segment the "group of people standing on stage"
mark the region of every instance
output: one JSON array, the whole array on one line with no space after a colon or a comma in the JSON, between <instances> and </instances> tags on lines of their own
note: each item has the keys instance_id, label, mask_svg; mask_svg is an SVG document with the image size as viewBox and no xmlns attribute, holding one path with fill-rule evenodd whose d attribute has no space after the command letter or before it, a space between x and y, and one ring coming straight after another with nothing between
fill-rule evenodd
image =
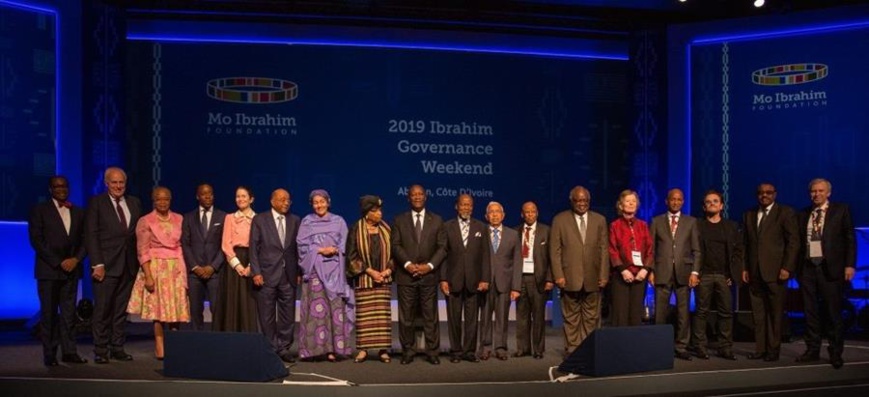
<instances>
[{"instance_id":1,"label":"group of people standing on stage","mask_svg":"<svg viewBox=\"0 0 869 397\"><path fill-rule=\"evenodd\" d=\"M749 286L755 323L756 350L748 358L778 361L785 283L796 272L806 301L806 351L797 361L819 361L821 330L818 302L831 314L833 333L828 355L834 367L842 367L843 326L840 314L845 282L854 277L855 251L854 233L847 205L829 202L831 183L819 178L810 183L811 206L800 213L775 202L775 188L766 182L758 187L758 208L746 211L741 224L722 218L723 195L713 190L704 194L704 217L697 219L680 212L685 198L678 188L667 193L667 212L654 218L650 225L636 217L640 202L637 192L625 189L617 200L618 218L608 224L604 216L591 210L591 193L580 185L569 191L570 209L555 215L551 227L538 221L537 206L532 200L521 205L522 225L506 228L504 205L492 201L485 207L485 222L473 218L473 197L459 194L455 203L456 216L447 220L426 209L426 190L418 184L408 188L409 209L387 224L382 218L382 200L369 194L360 199L360 217L349 226L342 217L330 212L331 196L320 188L307 195L313 212L302 219L290 213L291 194L282 188L272 191L269 211L253 213L253 191L242 185L235 190L236 211L228 214L214 207L213 187L203 183L196 188L197 208L183 215L171 211L172 192L163 186L152 189L153 211L145 214L138 199L126 194L127 177L122 169L113 167L105 170L106 193L91 198L85 211L68 203L69 183L62 175L49 178L50 201L35 206L29 222L30 241L36 253L36 275L42 315L41 330L45 366L56 366L58 345L65 363L87 363L76 351L73 330L76 291L84 257L89 255L94 294L93 328L95 363L133 360L124 349L127 313L137 314L154 323L155 357L162 360L164 332L190 321L194 330L204 330L204 301L210 301L214 331L262 332L283 361L296 361L290 349L297 339L298 358L333 361L346 357L363 363L373 351L384 364L391 361L392 334L391 292L396 283L402 365L411 363L417 355L415 331L420 322L426 344L420 352L430 364L439 364L438 290L446 297L450 362L508 359L507 325L511 301L517 301L516 350L513 357L544 357L545 304L550 291L558 285L564 322L564 354L571 354L594 329L601 327L601 296L607 285L612 299L611 326L641 325L646 281L655 287L657 323L667 321L671 294L676 294L675 357L709 359L705 344L705 320L712 307L719 313L722 334L717 355L733 360L731 288L737 278ZM690 289L696 289L697 306L691 339L688 308ZM296 299L300 300L298 325L295 320Z\"/></svg>"}]
</instances>

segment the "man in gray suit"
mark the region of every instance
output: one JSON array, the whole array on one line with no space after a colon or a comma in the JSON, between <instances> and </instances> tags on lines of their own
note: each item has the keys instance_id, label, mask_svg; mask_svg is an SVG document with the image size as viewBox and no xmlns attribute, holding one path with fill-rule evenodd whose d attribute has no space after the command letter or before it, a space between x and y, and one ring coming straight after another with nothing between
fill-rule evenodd
<instances>
[{"instance_id":1,"label":"man in gray suit","mask_svg":"<svg viewBox=\"0 0 869 397\"><path fill-rule=\"evenodd\" d=\"M521 285L521 247L518 233L514 230L503 226L504 210L501 204L493 201L487 205L486 218L489 222L491 277L489 290L481 295L482 301L479 356L483 360L488 360L491 354L493 343L493 311L495 316L494 321L494 344L495 356L500 360L507 360L507 330L510 302L517 299L520 293Z\"/></svg>"},{"instance_id":2,"label":"man in gray suit","mask_svg":"<svg viewBox=\"0 0 869 397\"><path fill-rule=\"evenodd\" d=\"M548 225L538 222L538 209L534 202L529 201L522 205L522 217L524 222L515 228L521 236L522 273L520 294L517 299L516 310L516 328L517 350L513 357L520 357L531 355L536 359L542 359L545 348L545 309L548 292L553 289L552 274L550 268L548 245L550 230Z\"/></svg>"},{"instance_id":3,"label":"man in gray suit","mask_svg":"<svg viewBox=\"0 0 869 397\"><path fill-rule=\"evenodd\" d=\"M553 220L550 235L549 251L553 278L561 290L562 313L564 318L565 348L566 355L570 355L594 329L600 326L600 290L606 286L609 276L608 245L608 233L606 220L602 215L589 210L590 204L590 194L587 189L581 186L575 186L570 193L571 209L557 214Z\"/></svg>"},{"instance_id":4,"label":"man in gray suit","mask_svg":"<svg viewBox=\"0 0 869 397\"><path fill-rule=\"evenodd\" d=\"M696 218L680 213L684 202L683 192L679 189L671 189L667 196L668 212L653 218L650 230L656 259L650 267L652 271L649 276L649 283L654 286L656 291L655 320L656 324L666 324L669 313L669 302L671 294L675 291L676 296L677 314L675 350L675 357L691 361L691 355L686 349L690 338L689 325L689 309L690 289L698 285L701 261L699 232Z\"/></svg>"}]
</instances>

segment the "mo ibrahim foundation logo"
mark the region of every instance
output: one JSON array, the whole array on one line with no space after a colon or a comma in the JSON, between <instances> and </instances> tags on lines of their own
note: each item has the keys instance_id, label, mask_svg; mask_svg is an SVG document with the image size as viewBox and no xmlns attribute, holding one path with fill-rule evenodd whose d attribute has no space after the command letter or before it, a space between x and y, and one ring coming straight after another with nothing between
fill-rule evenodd
<instances>
[{"instance_id":1,"label":"mo ibrahim foundation logo","mask_svg":"<svg viewBox=\"0 0 869 397\"><path fill-rule=\"evenodd\" d=\"M751 76L753 84L770 88L777 88L786 89L792 86L818 82L828 76L830 70L826 64L818 63L796 63L766 67L753 71ZM766 111L785 110L815 107L822 107L827 105L827 91L809 90L769 92L765 90L760 93L754 93L752 100L752 111Z\"/></svg>"},{"instance_id":2,"label":"mo ibrahim foundation logo","mask_svg":"<svg viewBox=\"0 0 869 397\"><path fill-rule=\"evenodd\" d=\"M219 101L242 105L225 108L218 112L209 111L206 117L205 133L209 135L230 136L290 136L298 134L298 126L296 117L277 113L246 112L241 109L248 109L245 105L274 105L295 100L299 93L299 85L289 80L263 77L228 77L209 80L206 85L206 92L209 97Z\"/></svg>"},{"instance_id":3,"label":"mo ibrahim foundation logo","mask_svg":"<svg viewBox=\"0 0 869 397\"><path fill-rule=\"evenodd\" d=\"M298 95L298 85L291 81L281 79L258 77L231 77L214 79L207 82L207 93L209 97L226 102L253 104L271 104L290 101L294 100Z\"/></svg>"}]
</instances>

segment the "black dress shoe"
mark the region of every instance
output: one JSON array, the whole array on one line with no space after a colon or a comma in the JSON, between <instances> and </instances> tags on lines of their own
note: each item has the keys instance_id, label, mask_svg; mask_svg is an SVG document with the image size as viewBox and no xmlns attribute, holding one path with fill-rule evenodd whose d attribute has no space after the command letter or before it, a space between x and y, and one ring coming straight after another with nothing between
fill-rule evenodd
<instances>
[{"instance_id":1,"label":"black dress shoe","mask_svg":"<svg viewBox=\"0 0 869 397\"><path fill-rule=\"evenodd\" d=\"M705 351L700 350L696 350L695 353L696 357L703 360L707 360L710 358L709 354Z\"/></svg>"},{"instance_id":2,"label":"black dress shoe","mask_svg":"<svg viewBox=\"0 0 869 397\"><path fill-rule=\"evenodd\" d=\"M811 352L807 351L800 356L796 358L795 362L812 362L819 361L820 357L818 352Z\"/></svg>"},{"instance_id":3,"label":"black dress shoe","mask_svg":"<svg viewBox=\"0 0 869 397\"><path fill-rule=\"evenodd\" d=\"M61 359L62 362L68 363L83 364L88 362L88 360L83 358L77 354L64 354Z\"/></svg>"},{"instance_id":4,"label":"black dress shoe","mask_svg":"<svg viewBox=\"0 0 869 397\"><path fill-rule=\"evenodd\" d=\"M836 369L840 369L844 364L844 362L840 354L832 357L830 361L833 368Z\"/></svg>"},{"instance_id":5,"label":"black dress shoe","mask_svg":"<svg viewBox=\"0 0 869 397\"><path fill-rule=\"evenodd\" d=\"M478 358L475 354L471 353L468 353L463 356L464 361L473 362L475 363L480 362L480 358Z\"/></svg>"},{"instance_id":6,"label":"black dress shoe","mask_svg":"<svg viewBox=\"0 0 869 397\"><path fill-rule=\"evenodd\" d=\"M534 359L541 359L543 358L543 354L541 353L534 353L533 356Z\"/></svg>"},{"instance_id":7,"label":"black dress shoe","mask_svg":"<svg viewBox=\"0 0 869 397\"><path fill-rule=\"evenodd\" d=\"M452 363L459 363L461 361L461 357L459 356L451 356L450 361Z\"/></svg>"},{"instance_id":8,"label":"black dress shoe","mask_svg":"<svg viewBox=\"0 0 869 397\"><path fill-rule=\"evenodd\" d=\"M762 360L769 362L773 362L778 361L780 357L778 353L769 353L771 354L767 354L765 358Z\"/></svg>"},{"instance_id":9,"label":"black dress shoe","mask_svg":"<svg viewBox=\"0 0 869 397\"><path fill-rule=\"evenodd\" d=\"M481 355L480 353L479 359L483 360L484 361L488 360L490 358L491 352L489 351L484 351Z\"/></svg>"},{"instance_id":10,"label":"black dress shoe","mask_svg":"<svg viewBox=\"0 0 869 397\"><path fill-rule=\"evenodd\" d=\"M686 351L676 351L674 355L677 358L688 361L691 361L691 354Z\"/></svg>"},{"instance_id":11,"label":"black dress shoe","mask_svg":"<svg viewBox=\"0 0 869 397\"><path fill-rule=\"evenodd\" d=\"M403 365L406 365L412 363L414 360L414 356L412 355L402 355L401 361L399 362Z\"/></svg>"},{"instance_id":12,"label":"black dress shoe","mask_svg":"<svg viewBox=\"0 0 869 397\"><path fill-rule=\"evenodd\" d=\"M728 360L734 361L737 360L734 354L730 351L723 351L725 352L720 352L718 353L718 357Z\"/></svg>"},{"instance_id":13,"label":"black dress shoe","mask_svg":"<svg viewBox=\"0 0 869 397\"><path fill-rule=\"evenodd\" d=\"M133 359L132 355L129 354L124 351L117 351L110 354L111 358L115 360L122 361L132 361Z\"/></svg>"},{"instance_id":14,"label":"black dress shoe","mask_svg":"<svg viewBox=\"0 0 869 397\"><path fill-rule=\"evenodd\" d=\"M508 356L506 352L496 352L496 354L495 355L498 360L504 361L508 360Z\"/></svg>"},{"instance_id":15,"label":"black dress shoe","mask_svg":"<svg viewBox=\"0 0 869 397\"><path fill-rule=\"evenodd\" d=\"M107 364L109 363L109 359L108 356L102 355L95 355L94 362L97 364Z\"/></svg>"},{"instance_id":16,"label":"black dress shoe","mask_svg":"<svg viewBox=\"0 0 869 397\"><path fill-rule=\"evenodd\" d=\"M280 355L279 355L282 361L286 362L287 363L295 363L296 360L295 359L292 354L288 353L284 353Z\"/></svg>"},{"instance_id":17,"label":"black dress shoe","mask_svg":"<svg viewBox=\"0 0 869 397\"><path fill-rule=\"evenodd\" d=\"M530 355L526 352L524 352L518 351L513 354L513 357L518 358L524 357Z\"/></svg>"},{"instance_id":18,"label":"black dress shoe","mask_svg":"<svg viewBox=\"0 0 869 397\"><path fill-rule=\"evenodd\" d=\"M438 357L433 355L427 357L427 361L431 364L434 365L439 365L440 363L440 361Z\"/></svg>"},{"instance_id":19,"label":"black dress shoe","mask_svg":"<svg viewBox=\"0 0 869 397\"><path fill-rule=\"evenodd\" d=\"M754 353L749 353L746 357L750 360L765 360L768 354L764 352L760 353L756 352Z\"/></svg>"},{"instance_id":20,"label":"black dress shoe","mask_svg":"<svg viewBox=\"0 0 869 397\"><path fill-rule=\"evenodd\" d=\"M50 367L54 367L59 365L58 361L57 361L56 357L50 356L45 356L43 361L45 366Z\"/></svg>"}]
</instances>

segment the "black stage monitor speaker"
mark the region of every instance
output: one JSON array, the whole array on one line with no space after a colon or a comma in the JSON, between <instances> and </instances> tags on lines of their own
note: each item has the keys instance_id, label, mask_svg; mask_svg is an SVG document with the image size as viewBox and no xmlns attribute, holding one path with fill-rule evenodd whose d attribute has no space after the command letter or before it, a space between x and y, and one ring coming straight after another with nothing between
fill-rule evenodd
<instances>
[{"instance_id":1,"label":"black stage monitor speaker","mask_svg":"<svg viewBox=\"0 0 869 397\"><path fill-rule=\"evenodd\" d=\"M273 350L267 340L262 334L254 333L174 331L165 333L164 376L216 380L264 382L288 376L289 372L280 358Z\"/></svg>"},{"instance_id":2,"label":"black stage monitor speaker","mask_svg":"<svg viewBox=\"0 0 869 397\"><path fill-rule=\"evenodd\" d=\"M559 372L578 374L590 376L607 376L659 370L672 369L674 365L674 331L672 325L651 325L649 326L619 327L600 328L592 332L586 339L558 368Z\"/></svg>"}]
</instances>

